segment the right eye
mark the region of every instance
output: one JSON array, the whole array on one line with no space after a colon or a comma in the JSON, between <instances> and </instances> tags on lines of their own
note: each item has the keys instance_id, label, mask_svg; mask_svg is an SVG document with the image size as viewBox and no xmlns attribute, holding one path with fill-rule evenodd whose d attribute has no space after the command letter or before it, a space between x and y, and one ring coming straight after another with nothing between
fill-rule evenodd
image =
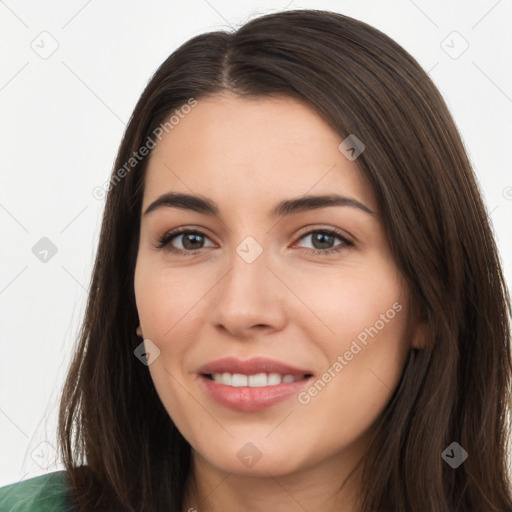
<instances>
[{"instance_id":1,"label":"right eye","mask_svg":"<svg viewBox=\"0 0 512 512\"><path fill-rule=\"evenodd\" d=\"M203 248L204 239L209 239L206 234L198 230L194 230L187 228L179 228L170 232L166 233L163 237L159 239L157 247L160 249L166 248L165 249L178 254L188 255L198 250ZM181 238L181 242L182 248L176 247L173 244L174 240L177 240Z\"/></svg>"}]
</instances>

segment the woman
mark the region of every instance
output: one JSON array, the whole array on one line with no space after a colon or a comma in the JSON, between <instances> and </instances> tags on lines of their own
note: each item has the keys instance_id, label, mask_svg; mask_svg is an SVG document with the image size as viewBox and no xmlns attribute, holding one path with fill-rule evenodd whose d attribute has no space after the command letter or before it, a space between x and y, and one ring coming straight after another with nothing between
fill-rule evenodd
<instances>
[{"instance_id":1,"label":"woman","mask_svg":"<svg viewBox=\"0 0 512 512\"><path fill-rule=\"evenodd\" d=\"M180 47L158 69L139 100L122 141L110 183L89 300L77 351L67 378L61 402L59 435L66 471L27 481L3 489L4 503L19 504L23 497L61 501L52 510L206 511L245 510L408 511L512 511L508 451L511 396L510 305L495 244L473 171L450 113L435 86L413 58L385 34L359 21L328 11L295 10L257 17L233 33L217 32L197 36ZM56 488L43 487L49 477Z\"/></svg>"}]
</instances>

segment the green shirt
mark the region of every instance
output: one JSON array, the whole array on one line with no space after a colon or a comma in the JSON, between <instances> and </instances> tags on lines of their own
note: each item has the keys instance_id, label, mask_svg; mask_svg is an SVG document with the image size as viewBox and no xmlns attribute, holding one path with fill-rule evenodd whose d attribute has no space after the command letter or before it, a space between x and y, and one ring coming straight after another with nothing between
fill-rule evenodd
<instances>
[{"instance_id":1,"label":"green shirt","mask_svg":"<svg viewBox=\"0 0 512 512\"><path fill-rule=\"evenodd\" d=\"M0 488L0 512L72 512L69 490L66 471L62 470L35 477L8 485Z\"/></svg>"}]
</instances>

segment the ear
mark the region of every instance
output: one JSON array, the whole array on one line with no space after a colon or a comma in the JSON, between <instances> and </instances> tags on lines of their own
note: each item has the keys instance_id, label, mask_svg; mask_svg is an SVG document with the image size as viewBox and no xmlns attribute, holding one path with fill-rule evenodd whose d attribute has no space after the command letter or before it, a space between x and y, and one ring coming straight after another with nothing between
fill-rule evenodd
<instances>
[{"instance_id":1,"label":"ear","mask_svg":"<svg viewBox=\"0 0 512 512\"><path fill-rule=\"evenodd\" d=\"M411 332L410 336L411 342L411 349L423 350L427 348L429 344L428 342L428 338L429 327L426 314L423 308L420 308L418 304L414 304L411 319Z\"/></svg>"},{"instance_id":2,"label":"ear","mask_svg":"<svg viewBox=\"0 0 512 512\"><path fill-rule=\"evenodd\" d=\"M419 350L423 350L427 348L428 342L428 324L425 318L417 321L412 330L411 344L411 348Z\"/></svg>"}]
</instances>

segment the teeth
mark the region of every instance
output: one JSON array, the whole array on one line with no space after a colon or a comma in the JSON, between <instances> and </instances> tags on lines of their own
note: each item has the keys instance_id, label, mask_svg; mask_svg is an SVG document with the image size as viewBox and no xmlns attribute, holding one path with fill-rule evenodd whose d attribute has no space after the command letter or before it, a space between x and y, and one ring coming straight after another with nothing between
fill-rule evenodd
<instances>
[{"instance_id":1,"label":"teeth","mask_svg":"<svg viewBox=\"0 0 512 512\"><path fill-rule=\"evenodd\" d=\"M248 383L249 387L259 387L266 386L267 384L267 376L264 372L259 374L253 375L248 376Z\"/></svg>"},{"instance_id":2,"label":"teeth","mask_svg":"<svg viewBox=\"0 0 512 512\"><path fill-rule=\"evenodd\" d=\"M267 384L270 385L276 385L281 383L282 379L280 374L274 373L270 373L267 377Z\"/></svg>"},{"instance_id":3,"label":"teeth","mask_svg":"<svg viewBox=\"0 0 512 512\"><path fill-rule=\"evenodd\" d=\"M212 376L214 381L225 385L229 385L235 387L259 387L272 386L284 383L290 383L303 378L304 376L283 375L276 373L262 373L251 375L224 373L214 373Z\"/></svg>"},{"instance_id":4,"label":"teeth","mask_svg":"<svg viewBox=\"0 0 512 512\"><path fill-rule=\"evenodd\" d=\"M231 386L236 387L240 387L247 386L248 384L248 377L247 375L239 374L233 374L232 377L231 382Z\"/></svg>"}]
</instances>

